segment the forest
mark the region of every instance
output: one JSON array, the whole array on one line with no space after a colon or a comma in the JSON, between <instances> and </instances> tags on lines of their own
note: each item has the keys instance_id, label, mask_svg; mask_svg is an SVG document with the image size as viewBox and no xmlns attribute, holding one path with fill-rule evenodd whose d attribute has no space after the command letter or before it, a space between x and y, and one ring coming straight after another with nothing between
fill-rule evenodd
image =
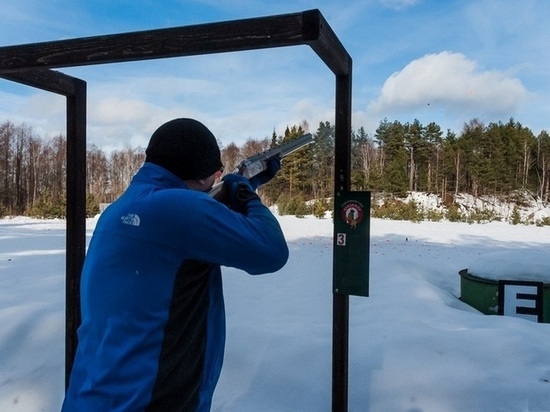
<instances>
[{"instance_id":1,"label":"forest","mask_svg":"<svg viewBox=\"0 0 550 412\"><path fill-rule=\"evenodd\" d=\"M479 196L509 197L518 192L528 192L544 202L548 201L550 193L550 135L544 130L537 135L512 118L507 122L484 124L475 118L465 124L460 132L444 131L434 122L424 125L417 120L405 123L383 119L372 136L368 135L362 127L352 132L351 181L353 190L365 190L399 197L414 191L438 194L445 203L452 204L454 196L463 193ZM31 127L24 124L17 125L6 119L0 126L0 217L8 215L25 215L37 217L65 217L66 137L61 134L47 140L35 133ZM281 136L275 132L263 138L249 138L241 147L233 143L220 144L225 171L232 171L240 160L279 144L289 141L309 132L315 136L313 143L286 157L276 178L258 190L262 198L268 205L277 205L280 213L297 215L314 214L319 217L331 209L334 175L334 126L328 122L320 122L316 130L311 130L306 120L299 125L288 127ZM98 213L101 205L110 203L123 192L145 159L144 148L127 147L107 153L92 143L87 149L87 212L90 217Z\"/></svg>"}]
</instances>

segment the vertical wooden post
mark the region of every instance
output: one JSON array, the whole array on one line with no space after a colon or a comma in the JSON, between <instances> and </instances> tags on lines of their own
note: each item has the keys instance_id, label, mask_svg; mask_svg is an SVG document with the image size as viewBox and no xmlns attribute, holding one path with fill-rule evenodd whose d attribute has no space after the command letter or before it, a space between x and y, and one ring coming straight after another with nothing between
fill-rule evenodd
<instances>
[{"instance_id":1,"label":"vertical wooden post","mask_svg":"<svg viewBox=\"0 0 550 412\"><path fill-rule=\"evenodd\" d=\"M333 367L332 380L332 412L346 412L348 408L348 363L349 341L349 295L334 292L333 297ZM350 189L351 151L351 58L349 64L349 75L336 75L336 107L335 130L335 161L334 192L335 196Z\"/></svg>"},{"instance_id":2,"label":"vertical wooden post","mask_svg":"<svg viewBox=\"0 0 550 412\"><path fill-rule=\"evenodd\" d=\"M85 255L86 227L86 82L75 78L75 90L73 95L67 97L67 202L66 211L67 217L66 240L66 313L65 384L67 388L77 346L77 337L76 332L81 322L80 301L80 277Z\"/></svg>"}]
</instances>

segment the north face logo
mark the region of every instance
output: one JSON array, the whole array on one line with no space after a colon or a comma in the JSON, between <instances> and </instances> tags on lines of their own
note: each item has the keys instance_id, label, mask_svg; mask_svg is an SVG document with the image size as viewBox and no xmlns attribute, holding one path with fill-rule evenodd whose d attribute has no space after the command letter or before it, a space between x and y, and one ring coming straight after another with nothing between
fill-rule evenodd
<instances>
[{"instance_id":1,"label":"north face logo","mask_svg":"<svg viewBox=\"0 0 550 412\"><path fill-rule=\"evenodd\" d=\"M133 226L139 226L140 224L140 217L136 214L129 213L125 216L122 216L121 219L123 224L125 224Z\"/></svg>"}]
</instances>

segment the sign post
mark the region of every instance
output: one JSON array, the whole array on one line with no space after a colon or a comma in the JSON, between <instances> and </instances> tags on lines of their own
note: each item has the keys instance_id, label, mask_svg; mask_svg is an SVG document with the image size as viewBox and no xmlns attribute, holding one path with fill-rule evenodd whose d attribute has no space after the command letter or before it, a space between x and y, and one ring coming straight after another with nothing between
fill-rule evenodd
<instances>
[{"instance_id":1,"label":"sign post","mask_svg":"<svg viewBox=\"0 0 550 412\"><path fill-rule=\"evenodd\" d=\"M334 256L333 279L333 293L362 296L369 296L369 251L370 229L370 205L371 201L370 192L357 192L342 192L335 201L334 220Z\"/></svg>"},{"instance_id":2,"label":"sign post","mask_svg":"<svg viewBox=\"0 0 550 412\"><path fill-rule=\"evenodd\" d=\"M333 375L332 379L333 395L333 412L344 412L348 410L348 372L349 316L349 295L368 296L369 290L369 253L370 231L370 192L352 192L345 190L336 191L334 205L333 275Z\"/></svg>"}]
</instances>

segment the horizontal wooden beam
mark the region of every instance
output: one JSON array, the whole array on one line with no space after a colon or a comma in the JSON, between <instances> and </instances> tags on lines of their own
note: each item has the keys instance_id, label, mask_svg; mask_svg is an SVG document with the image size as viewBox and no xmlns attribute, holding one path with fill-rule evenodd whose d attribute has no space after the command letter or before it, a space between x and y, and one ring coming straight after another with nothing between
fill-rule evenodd
<instances>
[{"instance_id":1,"label":"horizontal wooden beam","mask_svg":"<svg viewBox=\"0 0 550 412\"><path fill-rule=\"evenodd\" d=\"M29 86L69 97L75 95L75 82L82 82L82 80L73 77L57 71L46 69L35 69L37 70L15 72L11 73L0 73L0 77Z\"/></svg>"},{"instance_id":2,"label":"horizontal wooden beam","mask_svg":"<svg viewBox=\"0 0 550 412\"><path fill-rule=\"evenodd\" d=\"M300 45L310 45L335 74L346 74L349 56L321 14L317 9L297 13L163 29L71 39L12 46L0 47L0 75L28 70L69 67L197 55Z\"/></svg>"},{"instance_id":3,"label":"horizontal wooden beam","mask_svg":"<svg viewBox=\"0 0 550 412\"><path fill-rule=\"evenodd\" d=\"M315 32L309 35L313 40L306 42L317 54L334 74L338 76L344 76L351 75L352 65L352 59L326 20L318 10L303 12L304 26Z\"/></svg>"}]
</instances>

